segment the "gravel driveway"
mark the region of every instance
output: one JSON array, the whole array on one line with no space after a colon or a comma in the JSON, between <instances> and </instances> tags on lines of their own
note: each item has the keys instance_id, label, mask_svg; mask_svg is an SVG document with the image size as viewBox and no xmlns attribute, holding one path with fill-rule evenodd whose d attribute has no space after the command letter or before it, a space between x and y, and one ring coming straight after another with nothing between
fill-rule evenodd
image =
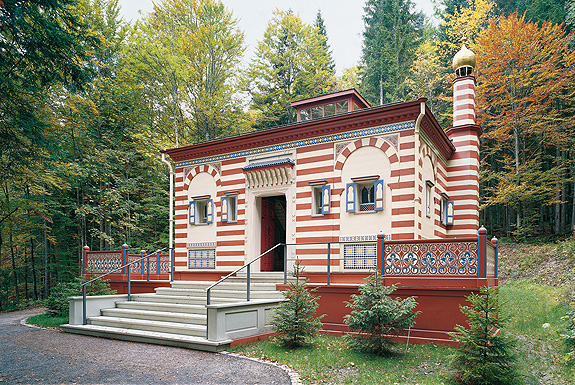
<instances>
[{"instance_id":1,"label":"gravel driveway","mask_svg":"<svg viewBox=\"0 0 575 385\"><path fill-rule=\"evenodd\" d=\"M55 330L32 328L21 325L21 320L41 312L38 308L11 313L0 314L0 384L148 384L291 384L290 378L286 372L277 367L254 361L222 354L205 352L147 344L126 342L65 333Z\"/></svg>"}]
</instances>

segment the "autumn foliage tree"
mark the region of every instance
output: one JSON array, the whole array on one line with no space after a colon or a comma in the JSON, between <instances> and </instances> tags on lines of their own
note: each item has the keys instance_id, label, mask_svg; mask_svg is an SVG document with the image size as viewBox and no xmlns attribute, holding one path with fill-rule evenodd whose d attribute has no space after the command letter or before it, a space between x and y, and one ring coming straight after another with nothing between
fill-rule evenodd
<instances>
[{"instance_id":1,"label":"autumn foliage tree","mask_svg":"<svg viewBox=\"0 0 575 385\"><path fill-rule=\"evenodd\" d=\"M527 21L516 14L492 20L487 29L479 34L476 43L479 56L477 71L477 101L478 121L484 131L481 153L483 166L482 179L484 206L503 206L515 221L517 235L532 235L542 215L547 215L546 209L561 201L561 196L557 192L566 178L568 153L573 132L573 116L565 113L573 102L575 53L568 46L570 39L561 26L546 22L540 25Z\"/></svg>"}]
</instances>

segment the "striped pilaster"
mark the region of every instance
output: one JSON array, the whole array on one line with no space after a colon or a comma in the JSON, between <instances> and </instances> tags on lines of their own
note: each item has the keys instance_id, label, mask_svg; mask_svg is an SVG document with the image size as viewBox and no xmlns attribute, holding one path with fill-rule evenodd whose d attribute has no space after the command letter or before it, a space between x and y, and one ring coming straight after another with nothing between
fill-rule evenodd
<instances>
[{"instance_id":1,"label":"striped pilaster","mask_svg":"<svg viewBox=\"0 0 575 385\"><path fill-rule=\"evenodd\" d=\"M334 174L334 143L325 143L297 149L296 158L297 169L296 180L296 199L295 203L296 239L288 240L292 243L315 243L338 242L340 227L339 221L340 217L340 191L335 187L339 180ZM326 259L327 248L324 244L315 246L302 246L290 251L304 259L305 270L309 272L318 271L326 271L327 257ZM318 215L312 213L313 200L311 187L309 182L322 180L331 186L330 204L330 214ZM333 269L339 269L339 248L334 244L330 254L334 259L331 265Z\"/></svg>"},{"instance_id":2,"label":"striped pilaster","mask_svg":"<svg viewBox=\"0 0 575 385\"><path fill-rule=\"evenodd\" d=\"M393 240L415 239L416 235L417 211L415 208L416 190L416 171L417 167L415 153L415 130L405 130L400 133L398 157L399 156L398 169L391 173L392 179L397 181L390 185L392 192L392 206L398 215L392 215L391 227L392 231L391 236ZM392 177L397 176L397 179Z\"/></svg>"},{"instance_id":3,"label":"striped pilaster","mask_svg":"<svg viewBox=\"0 0 575 385\"><path fill-rule=\"evenodd\" d=\"M245 224L246 220L245 176L242 169L246 162L245 157L222 161L221 166L221 183L219 187L217 196L214 201L217 207L216 233L217 237L216 260L216 266L224 268L229 267L237 267L241 266L245 263L246 253L245 245L246 241ZM237 221L221 222L221 198L231 192L237 195Z\"/></svg>"}]
</instances>

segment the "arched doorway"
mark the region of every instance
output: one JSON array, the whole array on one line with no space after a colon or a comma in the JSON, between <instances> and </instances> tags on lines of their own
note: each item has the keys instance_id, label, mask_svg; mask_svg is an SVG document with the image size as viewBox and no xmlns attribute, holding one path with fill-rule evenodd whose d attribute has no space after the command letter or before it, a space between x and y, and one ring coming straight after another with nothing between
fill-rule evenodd
<instances>
[{"instance_id":1,"label":"arched doorway","mask_svg":"<svg viewBox=\"0 0 575 385\"><path fill-rule=\"evenodd\" d=\"M277 196L261 197L261 251L262 253L270 249L277 244L286 242L286 199L284 195ZM272 251L261 257L261 271L283 271L284 265L284 247L279 247Z\"/></svg>"}]
</instances>

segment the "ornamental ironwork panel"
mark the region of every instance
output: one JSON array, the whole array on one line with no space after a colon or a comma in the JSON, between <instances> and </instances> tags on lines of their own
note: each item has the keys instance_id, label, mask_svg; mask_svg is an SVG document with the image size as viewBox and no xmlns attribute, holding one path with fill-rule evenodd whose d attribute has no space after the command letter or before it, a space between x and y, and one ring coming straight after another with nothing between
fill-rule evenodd
<instances>
[{"instance_id":1,"label":"ornamental ironwork panel","mask_svg":"<svg viewBox=\"0 0 575 385\"><path fill-rule=\"evenodd\" d=\"M150 254L149 259L149 273L153 275L164 274L170 274L170 256L166 254L160 255L160 269L159 273L157 269L158 261L158 254ZM147 257L141 260L132 264L130 268L130 273L135 274L148 274ZM128 256L130 262L135 261L143 257L142 256L133 254Z\"/></svg>"},{"instance_id":2,"label":"ornamental ironwork panel","mask_svg":"<svg viewBox=\"0 0 575 385\"><path fill-rule=\"evenodd\" d=\"M111 271L122 266L122 257L121 252L117 253L97 253L91 252L86 255L87 260L86 263L86 272L95 273L106 273Z\"/></svg>"},{"instance_id":3,"label":"ornamental ironwork panel","mask_svg":"<svg viewBox=\"0 0 575 385\"><path fill-rule=\"evenodd\" d=\"M373 269L377 268L377 250L376 243L371 243L367 244L344 244L344 269Z\"/></svg>"},{"instance_id":4,"label":"ornamental ironwork panel","mask_svg":"<svg viewBox=\"0 0 575 385\"><path fill-rule=\"evenodd\" d=\"M215 269L215 249L195 249L193 250L188 250L188 264L189 268L206 269Z\"/></svg>"},{"instance_id":5,"label":"ornamental ironwork panel","mask_svg":"<svg viewBox=\"0 0 575 385\"><path fill-rule=\"evenodd\" d=\"M446 276L477 276L478 270L478 249L477 242L458 242L454 243L419 243L385 244L385 275Z\"/></svg>"},{"instance_id":6,"label":"ornamental ironwork panel","mask_svg":"<svg viewBox=\"0 0 575 385\"><path fill-rule=\"evenodd\" d=\"M143 259L130 265L130 273L133 274L144 274L147 272L146 267L146 259ZM143 256L141 255L128 255L128 263L131 263L141 258ZM152 273L152 269L151 264L152 261L150 259L150 273ZM144 268L144 270L142 270L142 265Z\"/></svg>"},{"instance_id":7,"label":"ornamental ironwork panel","mask_svg":"<svg viewBox=\"0 0 575 385\"><path fill-rule=\"evenodd\" d=\"M170 274L171 271L170 266L170 256L169 254L167 255L160 255L160 269L159 274Z\"/></svg>"}]
</instances>

